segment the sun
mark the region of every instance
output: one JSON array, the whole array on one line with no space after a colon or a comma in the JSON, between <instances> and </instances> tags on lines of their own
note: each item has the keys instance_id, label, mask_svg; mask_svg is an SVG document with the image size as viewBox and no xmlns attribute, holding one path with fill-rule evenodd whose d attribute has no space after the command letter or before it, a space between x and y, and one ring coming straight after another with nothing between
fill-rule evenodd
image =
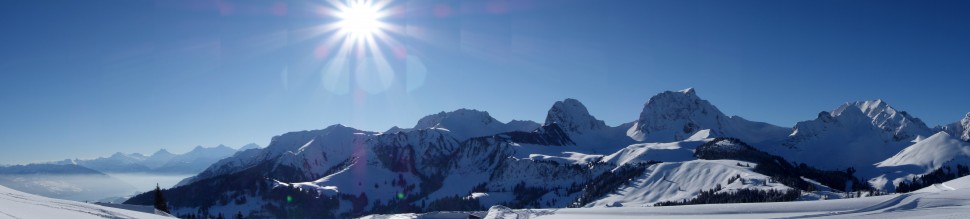
<instances>
[{"instance_id":1,"label":"sun","mask_svg":"<svg viewBox=\"0 0 970 219\"><path fill-rule=\"evenodd\" d=\"M338 12L337 16L340 20L337 25L344 34L354 38L366 38L371 36L380 31L383 25L380 19L383 17L379 7L367 0L350 0L345 7L344 7Z\"/></svg>"}]
</instances>

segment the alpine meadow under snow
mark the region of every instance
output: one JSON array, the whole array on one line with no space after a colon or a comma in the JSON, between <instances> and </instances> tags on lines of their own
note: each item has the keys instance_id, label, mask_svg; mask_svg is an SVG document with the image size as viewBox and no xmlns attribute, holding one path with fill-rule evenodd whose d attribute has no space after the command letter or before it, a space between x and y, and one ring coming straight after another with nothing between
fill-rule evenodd
<instances>
[{"instance_id":1,"label":"alpine meadow under snow","mask_svg":"<svg viewBox=\"0 0 970 219\"><path fill-rule=\"evenodd\" d=\"M507 213L513 215L572 218L590 214L626 216L659 215L665 216L721 214L725 217L744 216L745 211L757 217L866 215L875 209L902 208L900 200L915 203L938 196L952 196L961 189L924 195L893 194L899 185L907 191L967 175L966 166L970 160L970 147L965 138L969 117L952 124L930 128L919 119L880 100L850 102L818 114L817 118L787 128L726 115L708 101L700 98L694 89L663 92L647 100L639 117L613 128L590 114L580 100L568 99L553 103L543 124L527 121L500 122L482 110L462 109L425 116L412 128L393 127L384 132L364 131L336 124L320 130L292 132L274 137L266 148L242 151L219 161L164 193L176 216L234 215L238 212L251 218L310 217L337 218L388 215L406 217ZM127 204L152 204L151 192L128 199ZM792 201L784 203L655 207L653 206ZM508 210L568 208L557 210Z\"/></svg>"}]
</instances>

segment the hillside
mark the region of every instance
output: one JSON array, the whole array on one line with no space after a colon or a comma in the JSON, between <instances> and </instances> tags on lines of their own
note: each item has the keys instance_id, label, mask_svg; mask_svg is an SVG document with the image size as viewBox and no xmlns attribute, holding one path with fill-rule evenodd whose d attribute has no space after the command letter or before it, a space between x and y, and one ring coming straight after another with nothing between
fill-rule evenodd
<instances>
[{"instance_id":1,"label":"hillside","mask_svg":"<svg viewBox=\"0 0 970 219\"><path fill-rule=\"evenodd\" d=\"M125 219L129 218L134 219L153 219L172 218L164 216L114 208L93 204L42 197L22 192L2 186L0 186L0 218L9 218L13 219L24 218L54 218L91 219L114 218Z\"/></svg>"}]
</instances>

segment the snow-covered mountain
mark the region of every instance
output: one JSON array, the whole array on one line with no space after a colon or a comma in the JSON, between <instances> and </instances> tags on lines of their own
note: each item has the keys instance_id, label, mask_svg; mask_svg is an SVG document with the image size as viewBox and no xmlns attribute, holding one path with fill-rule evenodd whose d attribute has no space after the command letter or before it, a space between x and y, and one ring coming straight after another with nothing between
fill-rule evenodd
<instances>
[{"instance_id":1,"label":"snow-covered mountain","mask_svg":"<svg viewBox=\"0 0 970 219\"><path fill-rule=\"evenodd\" d=\"M892 134L893 139L897 141L902 140L906 140L914 138L918 136L927 136L933 133L931 129L919 119L911 116L906 111L898 111L880 99L875 100L862 101L851 103L847 103L841 106L832 112L832 115L840 115L845 111L850 110L854 111L859 110L869 118L874 126L884 131Z\"/></svg>"},{"instance_id":2,"label":"snow-covered mountain","mask_svg":"<svg viewBox=\"0 0 970 219\"><path fill-rule=\"evenodd\" d=\"M631 123L624 124L614 127L606 125L604 121L598 119L589 113L585 105L578 100L572 98L555 102L551 108L547 111L546 119L543 126L539 131L545 131L554 126L562 130L569 139L577 148L568 149L569 151L587 153L605 153L612 152L631 144L636 143L635 140L626 135L626 131L631 127Z\"/></svg>"},{"instance_id":3,"label":"snow-covered mountain","mask_svg":"<svg viewBox=\"0 0 970 219\"><path fill-rule=\"evenodd\" d=\"M490 116L487 112L469 109L461 109L450 112L442 112L427 116L419 120L412 130L435 129L440 129L448 131L454 137L462 140L474 137L486 136L504 132L519 131L531 131L536 128L534 122L522 121L518 121L508 124L499 121Z\"/></svg>"},{"instance_id":4,"label":"snow-covered mountain","mask_svg":"<svg viewBox=\"0 0 970 219\"><path fill-rule=\"evenodd\" d=\"M781 144L784 149L774 151L795 161L807 163L826 169L842 169L853 167L861 170L865 174L875 174L869 171L874 164L892 156L910 144L915 139L919 137L926 137L934 133L924 123L904 112L898 111L881 100L872 100L859 102L845 103L831 112L821 112L816 119L797 123L788 139Z\"/></svg>"},{"instance_id":5,"label":"snow-covered mountain","mask_svg":"<svg viewBox=\"0 0 970 219\"><path fill-rule=\"evenodd\" d=\"M231 156L238 152L237 150L224 145L219 145L219 146L207 148L200 146L195 147L193 150L183 154L172 156L161 166L153 168L153 172L172 173L197 173L202 171L210 165L220 160Z\"/></svg>"},{"instance_id":6,"label":"snow-covered mountain","mask_svg":"<svg viewBox=\"0 0 970 219\"><path fill-rule=\"evenodd\" d=\"M917 118L897 110L880 100L848 103L809 121L800 122L792 129L725 115L709 102L698 97L694 89L661 93L649 99L637 120L613 127L595 118L579 100L567 99L553 103L543 124L526 121L501 122L483 111L464 109L430 115L420 119L413 128L393 127L384 132L366 131L335 124L324 129L285 133L274 137L266 148L241 151L208 167L199 174L166 191L176 212L189 213L202 208L212 212L232 213L239 211L254 217L301 217L307 215L326 217L350 217L398 211L479 210L496 204L519 208L585 206L649 205L682 201L700 196L730 195L734 192L757 194L761 191L801 200L848 197L849 191L874 190L866 182L876 185L882 171L897 171L910 175L923 174L937 166L938 162L959 160L962 154L920 152L958 148L951 137L937 135ZM135 204L150 203L150 194L143 194L126 201ZM922 168L896 169L875 165L881 161L886 165L926 166Z\"/></svg>"},{"instance_id":7,"label":"snow-covered mountain","mask_svg":"<svg viewBox=\"0 0 970 219\"><path fill-rule=\"evenodd\" d=\"M938 129L946 132L953 136L957 137L964 141L970 141L970 113L967 113L964 118L959 121L940 127Z\"/></svg>"},{"instance_id":8,"label":"snow-covered mountain","mask_svg":"<svg viewBox=\"0 0 970 219\"><path fill-rule=\"evenodd\" d=\"M712 137L735 137L754 144L758 144L782 138L789 133L789 129L780 127L765 123L749 121L738 116L727 116L709 102L698 97L694 89L690 88L679 91L668 91L655 95L645 104L641 113L632 128L628 131L628 135L639 141L658 142L668 142L684 140L701 130L708 129Z\"/></svg>"},{"instance_id":9,"label":"snow-covered mountain","mask_svg":"<svg viewBox=\"0 0 970 219\"><path fill-rule=\"evenodd\" d=\"M137 218L146 219L167 218L169 219L173 217L159 215L165 213L153 214L103 206L94 204L43 197L18 191L4 186L0 186L0 218L61 218L84 219L121 218Z\"/></svg>"},{"instance_id":10,"label":"snow-covered mountain","mask_svg":"<svg viewBox=\"0 0 970 219\"><path fill-rule=\"evenodd\" d=\"M565 131L577 133L582 133L585 131L589 131L602 130L608 128L604 121L597 119L591 115L589 113L586 107L582 103L575 99L565 99L565 100L555 102L548 112L544 124L548 125L556 123Z\"/></svg>"}]
</instances>

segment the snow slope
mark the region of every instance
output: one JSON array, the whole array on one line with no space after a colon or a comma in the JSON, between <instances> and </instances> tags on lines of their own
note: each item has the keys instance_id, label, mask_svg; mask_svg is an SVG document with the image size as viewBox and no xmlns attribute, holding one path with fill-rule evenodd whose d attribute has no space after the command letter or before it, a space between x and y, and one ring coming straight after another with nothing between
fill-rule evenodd
<instances>
[{"instance_id":1,"label":"snow slope","mask_svg":"<svg viewBox=\"0 0 970 219\"><path fill-rule=\"evenodd\" d=\"M69 218L76 219L95 218L99 219L108 218L138 218L142 219L161 218L172 218L159 215L145 213L102 206L94 204L48 198L25 193L4 187L0 185L0 219L11 218Z\"/></svg>"},{"instance_id":2,"label":"snow slope","mask_svg":"<svg viewBox=\"0 0 970 219\"><path fill-rule=\"evenodd\" d=\"M970 211L970 177L964 177L939 184L911 193L850 199L765 203L721 204L656 207L612 207L513 210L498 207L494 207L487 212L452 212L445 214L437 212L423 214L373 215L366 218L465 218L469 215L501 215L545 219L610 218L614 219L633 218L782 218L872 218L876 219L893 218L965 218Z\"/></svg>"},{"instance_id":3,"label":"snow slope","mask_svg":"<svg viewBox=\"0 0 970 219\"><path fill-rule=\"evenodd\" d=\"M877 164L878 167L896 167L909 165L919 167L928 172L933 170L939 168L947 162L954 161L958 159L965 162L970 160L970 143L962 141L944 132L939 132L904 149L897 154Z\"/></svg>"},{"instance_id":4,"label":"snow slope","mask_svg":"<svg viewBox=\"0 0 970 219\"><path fill-rule=\"evenodd\" d=\"M893 156L875 164L876 170L880 175L877 176L870 180L870 184L877 188L891 191L902 181L911 179L913 176L929 173L939 168L946 166L952 167L953 164L960 164L965 165L970 164L970 143L961 140L942 131L927 138L914 140L914 143Z\"/></svg>"},{"instance_id":5,"label":"snow slope","mask_svg":"<svg viewBox=\"0 0 970 219\"><path fill-rule=\"evenodd\" d=\"M749 167L736 166L740 163L748 164L749 163L731 160L692 160L694 161L662 163L650 167L645 174L640 177L633 179L631 184L622 187L617 191L587 205L586 207L620 206L640 206L644 207L651 206L655 203L665 201L676 201L694 198L702 191L713 189L716 185L720 185L724 188L719 192L725 192L737 189L767 189L786 190L791 188L778 183L767 183L766 187L761 184L770 177L752 171L754 164ZM742 180L729 181L730 177L741 176Z\"/></svg>"},{"instance_id":6,"label":"snow slope","mask_svg":"<svg viewBox=\"0 0 970 219\"><path fill-rule=\"evenodd\" d=\"M536 218L578 218L595 214L634 218L648 216L680 217L731 218L757 218L780 217L805 218L957 218L963 218L970 213L970 177L963 177L905 194L825 201L812 201L776 203L727 204L717 205L685 206L654 208L646 208L568 209L562 209L546 216L540 216Z\"/></svg>"}]
</instances>

